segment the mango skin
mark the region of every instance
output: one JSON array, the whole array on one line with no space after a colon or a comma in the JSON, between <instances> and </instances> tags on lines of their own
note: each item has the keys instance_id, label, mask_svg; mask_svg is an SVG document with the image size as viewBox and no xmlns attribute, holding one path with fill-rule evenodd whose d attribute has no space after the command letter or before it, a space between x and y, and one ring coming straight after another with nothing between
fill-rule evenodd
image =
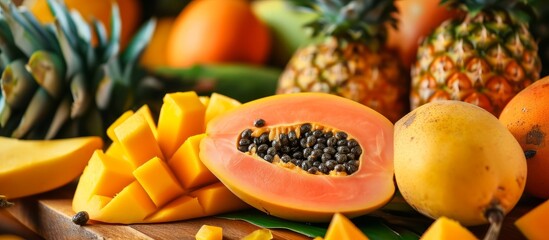
<instances>
[{"instance_id":1,"label":"mango skin","mask_svg":"<svg viewBox=\"0 0 549 240\"><path fill-rule=\"evenodd\" d=\"M414 110L395 123L394 162L395 176L398 187L406 201L419 212L434 219L444 216L454 219L467 226L482 224L488 222L484 216L485 210L495 204L500 206L506 214L516 205L524 190L527 175L526 160L520 145L504 125L500 123L496 117L483 109L472 104L459 101L446 100L432 102Z\"/></svg>"}]
</instances>

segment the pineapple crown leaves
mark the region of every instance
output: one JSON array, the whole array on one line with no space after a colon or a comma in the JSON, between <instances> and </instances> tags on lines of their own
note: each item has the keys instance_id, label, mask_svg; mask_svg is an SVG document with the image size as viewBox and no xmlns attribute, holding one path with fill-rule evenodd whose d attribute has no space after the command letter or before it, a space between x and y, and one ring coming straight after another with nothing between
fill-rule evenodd
<instances>
[{"instance_id":1,"label":"pineapple crown leaves","mask_svg":"<svg viewBox=\"0 0 549 240\"><path fill-rule=\"evenodd\" d=\"M65 5L57 0L47 0L49 8L56 21L52 24L40 24L32 14L22 7L18 8L11 3L0 2L1 11L0 18L0 65L3 71L1 83L2 89L15 89L10 92L3 91L0 95L0 134L5 135L13 132L12 137L23 137L44 115L51 115L46 111L55 112L45 139L54 137L63 126L69 124L73 125L74 121L86 121L80 126L101 130L86 134L103 135L103 129L96 124L102 125L109 114L116 115L129 108L131 101L113 111L111 104L100 105L101 98L119 98L119 94L135 91L136 85L141 78L135 73L139 70L137 60L151 38L155 25L155 19L149 20L134 37L124 51L120 52L119 42L121 25L118 5L112 4L110 26L112 31L109 37L103 23L93 20L90 26L77 11L69 11ZM30 95L15 91L24 88L16 86L29 81L7 81L16 78L28 80L30 74L31 83L37 86L29 90ZM13 119L17 114L19 126L12 131L6 129L5 125ZM22 102L28 105L17 113L12 102ZM103 88L104 82L123 87L113 88ZM96 36L97 44L92 45L92 36ZM75 136L83 133L69 134ZM95 126L88 123L95 122ZM17 62L22 64L12 65Z\"/></svg>"},{"instance_id":2,"label":"pineapple crown leaves","mask_svg":"<svg viewBox=\"0 0 549 240\"><path fill-rule=\"evenodd\" d=\"M459 9L463 10L469 14L474 16L483 11L489 11L493 10L498 11L505 11L510 13L511 17L518 21L526 23L538 17L536 12L532 6L532 4L539 0L441 0L441 4L446 5L450 8L455 9Z\"/></svg>"},{"instance_id":3,"label":"pineapple crown leaves","mask_svg":"<svg viewBox=\"0 0 549 240\"><path fill-rule=\"evenodd\" d=\"M319 13L319 17L305 26L312 28L312 34L315 36L322 34L355 41L365 40L370 41L375 40L381 44L386 40L386 24L396 28L397 20L395 16L398 10L394 4L394 0L381 1L371 0L294 0L294 4L298 7Z\"/></svg>"}]
</instances>

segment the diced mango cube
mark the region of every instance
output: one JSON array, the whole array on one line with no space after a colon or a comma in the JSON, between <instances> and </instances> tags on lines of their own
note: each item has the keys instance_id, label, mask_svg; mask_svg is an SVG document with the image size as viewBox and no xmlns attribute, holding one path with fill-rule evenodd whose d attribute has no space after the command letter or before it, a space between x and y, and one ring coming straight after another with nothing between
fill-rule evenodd
<instances>
[{"instance_id":1,"label":"diced mango cube","mask_svg":"<svg viewBox=\"0 0 549 240\"><path fill-rule=\"evenodd\" d=\"M138 114L142 114L142 115L145 119L149 125L156 139L158 135L157 128L155 121L151 112L150 108L146 104L142 106L134 113Z\"/></svg>"},{"instance_id":2,"label":"diced mango cube","mask_svg":"<svg viewBox=\"0 0 549 240\"><path fill-rule=\"evenodd\" d=\"M420 239L423 240L437 240L441 239L450 240L476 240L477 238L468 230L464 227L460 225L460 223L456 221L443 216L437 219L424 233Z\"/></svg>"},{"instance_id":3,"label":"diced mango cube","mask_svg":"<svg viewBox=\"0 0 549 240\"><path fill-rule=\"evenodd\" d=\"M212 119L217 116L223 113L240 105L242 104L238 101L232 98L216 93L212 93L210 97L210 99L205 112L205 125Z\"/></svg>"},{"instance_id":4,"label":"diced mango cube","mask_svg":"<svg viewBox=\"0 0 549 240\"><path fill-rule=\"evenodd\" d=\"M189 137L204 132L204 123L205 107L201 102L195 92L191 91L187 92L181 92L166 94L163 100L163 104L160 111L158 123L158 141L163 152L166 158L170 158L180 145Z\"/></svg>"},{"instance_id":5,"label":"diced mango cube","mask_svg":"<svg viewBox=\"0 0 549 240\"><path fill-rule=\"evenodd\" d=\"M118 142L112 142L105 152L106 155L117 158L124 159L126 158L124 154L124 151L120 143Z\"/></svg>"},{"instance_id":6,"label":"diced mango cube","mask_svg":"<svg viewBox=\"0 0 549 240\"><path fill-rule=\"evenodd\" d=\"M116 136L124 151L124 154L133 165L134 169L141 165L150 159L157 157L164 159L162 152L151 129L149 124L142 114L134 114L114 129Z\"/></svg>"},{"instance_id":7,"label":"diced mango cube","mask_svg":"<svg viewBox=\"0 0 549 240\"><path fill-rule=\"evenodd\" d=\"M99 217L101 213L101 211L112 199L112 197L103 196L99 195L93 195L89 200L87 203L87 207L86 211L91 219L93 219Z\"/></svg>"},{"instance_id":8,"label":"diced mango cube","mask_svg":"<svg viewBox=\"0 0 549 240\"><path fill-rule=\"evenodd\" d=\"M114 142L117 142L118 140L114 131L115 128L117 127L127 119L135 113L131 110L128 110L122 114L108 127L106 132L108 137Z\"/></svg>"},{"instance_id":9,"label":"diced mango cube","mask_svg":"<svg viewBox=\"0 0 549 240\"><path fill-rule=\"evenodd\" d=\"M131 223L142 222L145 218L156 210L156 207L142 186L136 180L127 186L119 193L106 205L102 208L100 217L102 222L123 223L127 224Z\"/></svg>"},{"instance_id":10,"label":"diced mango cube","mask_svg":"<svg viewBox=\"0 0 549 240\"><path fill-rule=\"evenodd\" d=\"M249 208L250 206L241 200L236 196L227 188L220 182L215 183L207 186L194 191L189 194L192 196L197 197L206 215L207 216L233 211ZM218 200L222 199L222 205Z\"/></svg>"},{"instance_id":11,"label":"diced mango cube","mask_svg":"<svg viewBox=\"0 0 549 240\"><path fill-rule=\"evenodd\" d=\"M195 237L196 240L221 240L223 239L222 228L217 226L203 225L201 227L196 234Z\"/></svg>"},{"instance_id":12,"label":"diced mango cube","mask_svg":"<svg viewBox=\"0 0 549 240\"><path fill-rule=\"evenodd\" d=\"M208 96L199 96L199 99L204 106L207 107L209 103L210 99L210 97Z\"/></svg>"},{"instance_id":13,"label":"diced mango cube","mask_svg":"<svg viewBox=\"0 0 549 240\"><path fill-rule=\"evenodd\" d=\"M133 173L137 181L138 181L148 194L157 207L160 207L184 193L184 191L166 163L158 157L155 157L148 161L136 169Z\"/></svg>"},{"instance_id":14,"label":"diced mango cube","mask_svg":"<svg viewBox=\"0 0 549 240\"><path fill-rule=\"evenodd\" d=\"M368 238L355 224L344 215L340 213L335 213L328 227L326 234L324 238L326 240L367 240Z\"/></svg>"},{"instance_id":15,"label":"diced mango cube","mask_svg":"<svg viewBox=\"0 0 549 240\"><path fill-rule=\"evenodd\" d=\"M126 160L105 155L102 150L96 150L93 154L81 176L73 199L73 208L75 212L82 211L93 211L88 207L88 202L93 195L100 195L110 197L112 197L135 179L132 174L131 165Z\"/></svg>"},{"instance_id":16,"label":"diced mango cube","mask_svg":"<svg viewBox=\"0 0 549 240\"><path fill-rule=\"evenodd\" d=\"M269 229L263 228L262 229L258 229L247 235L240 240L268 240L273 239L273 237L272 233Z\"/></svg>"},{"instance_id":17,"label":"diced mango cube","mask_svg":"<svg viewBox=\"0 0 549 240\"><path fill-rule=\"evenodd\" d=\"M204 216L204 212L197 198L184 195L170 202L153 214L146 218L144 222L150 223L175 221L191 219L200 217Z\"/></svg>"},{"instance_id":18,"label":"diced mango cube","mask_svg":"<svg viewBox=\"0 0 549 240\"><path fill-rule=\"evenodd\" d=\"M549 229L549 200L547 200L534 208L519 218L515 223L516 227L522 232L527 239L536 240L547 239L548 236L547 229Z\"/></svg>"},{"instance_id":19,"label":"diced mango cube","mask_svg":"<svg viewBox=\"0 0 549 240\"><path fill-rule=\"evenodd\" d=\"M199 157L199 146L201 139L206 135L202 134L198 134L190 137L181 145L168 162L168 164L185 189L188 189L209 184L218 181L218 180L201 161Z\"/></svg>"}]
</instances>

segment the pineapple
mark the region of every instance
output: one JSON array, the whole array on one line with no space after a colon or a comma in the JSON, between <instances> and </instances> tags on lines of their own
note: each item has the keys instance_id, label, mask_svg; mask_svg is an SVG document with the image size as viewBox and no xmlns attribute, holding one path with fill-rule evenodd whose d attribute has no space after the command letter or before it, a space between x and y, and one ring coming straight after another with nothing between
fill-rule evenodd
<instances>
[{"instance_id":1,"label":"pineapple","mask_svg":"<svg viewBox=\"0 0 549 240\"><path fill-rule=\"evenodd\" d=\"M541 67L537 43L529 31L527 19L522 18L533 15L529 6L518 0L503 1L491 0L443 0L442 3L454 8L460 8L467 11L460 18L448 20L435 29L432 34L426 37L418 49L417 58L412 67L411 109L414 109L425 103L442 99L449 99L465 101L479 106L498 116L510 99L527 86L539 79Z\"/></svg>"},{"instance_id":2,"label":"pineapple","mask_svg":"<svg viewBox=\"0 0 549 240\"><path fill-rule=\"evenodd\" d=\"M537 13L538 18L531 22L531 30L533 34L539 41L539 52L541 60L542 66L541 74L540 78L542 78L549 75L549 4L544 0L532 0L533 2L531 3L538 14Z\"/></svg>"},{"instance_id":3,"label":"pineapple","mask_svg":"<svg viewBox=\"0 0 549 240\"><path fill-rule=\"evenodd\" d=\"M387 28L396 25L395 15L397 10L393 0L374 1L364 0L317 0L313 1L298 1L299 6L318 12L319 17L306 26L312 28L312 35L317 38L312 43L297 50L288 63L279 80L277 94L301 92L323 92L337 95L354 100L372 108L394 122L408 112L409 77L395 52L386 48Z\"/></svg>"},{"instance_id":4,"label":"pineapple","mask_svg":"<svg viewBox=\"0 0 549 240\"><path fill-rule=\"evenodd\" d=\"M140 79L137 64L138 57L152 36L155 24L154 18L145 23L123 52L119 52L120 22L118 7L113 5L111 16L112 35L107 37L104 25L96 20L90 26L77 11L70 12L63 4L53 0L48 0L49 7L56 18L55 24L41 25L33 15L24 8L18 8L12 3L0 2L2 12L0 16L0 65L2 69L0 103L0 135L16 138L35 139L44 139L61 138L89 135L104 136L105 129L118 115L132 107L135 101ZM98 40L96 46L91 44L93 34Z\"/></svg>"}]
</instances>

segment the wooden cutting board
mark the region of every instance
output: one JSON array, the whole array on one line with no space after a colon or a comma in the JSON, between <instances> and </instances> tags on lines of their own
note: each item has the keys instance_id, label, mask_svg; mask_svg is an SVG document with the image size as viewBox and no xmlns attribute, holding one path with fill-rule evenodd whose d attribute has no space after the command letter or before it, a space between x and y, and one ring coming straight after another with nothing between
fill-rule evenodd
<instances>
[{"instance_id":1,"label":"wooden cutting board","mask_svg":"<svg viewBox=\"0 0 549 240\"><path fill-rule=\"evenodd\" d=\"M195 234L203 224L213 225L218 226L223 228L224 240L239 239L260 228L244 221L231 220L209 217L192 220L168 223L150 224L138 224L128 225L108 224L91 221L85 226L78 226L72 222L72 217L75 213L71 206L73 186L68 186L52 192L34 197L15 200L15 206L8 208L8 212L15 218L31 230L46 239L167 239L165 240L175 239L179 240L186 239L194 239ZM273 236L277 239L310 239L302 235L291 231L280 229L272 229Z\"/></svg>"},{"instance_id":2,"label":"wooden cutting board","mask_svg":"<svg viewBox=\"0 0 549 240\"><path fill-rule=\"evenodd\" d=\"M169 239L195 239L194 236L200 227L204 224L219 226L223 228L224 240L239 239L255 230L260 228L244 221L208 217L191 220L168 223L150 224L138 224L128 225L108 224L91 221L85 226L79 226L73 223L71 219L74 214L71 205L71 200L75 185L69 185L60 189L33 197L20 199L15 201L15 206L8 208L8 212L16 219L31 230L46 239ZM540 200L532 200L528 199L520 202L511 213L506 216L499 240L521 240L525 238L513 224L518 218L541 202ZM271 229L274 239L286 239L297 240L310 238L288 230L280 229ZM479 238L483 237L487 229L487 225L470 228ZM404 219L382 216L390 223L398 223ZM416 221L426 221L425 217Z\"/></svg>"}]
</instances>

